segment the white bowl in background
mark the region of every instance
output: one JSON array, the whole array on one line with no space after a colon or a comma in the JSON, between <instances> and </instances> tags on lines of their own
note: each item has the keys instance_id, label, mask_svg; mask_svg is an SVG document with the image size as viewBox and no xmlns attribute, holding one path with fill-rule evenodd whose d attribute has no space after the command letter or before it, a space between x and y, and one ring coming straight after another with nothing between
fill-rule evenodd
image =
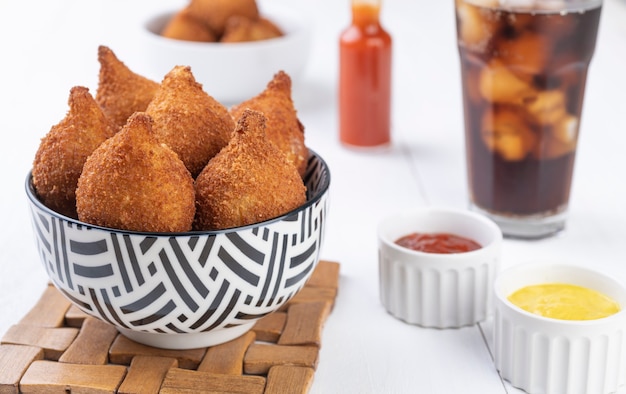
<instances>
[{"instance_id":1,"label":"white bowl in background","mask_svg":"<svg viewBox=\"0 0 626 394\"><path fill-rule=\"evenodd\" d=\"M275 23L285 34L280 37L255 42L227 43L193 42L166 38L159 34L168 21L176 11L162 12L147 19L141 27L143 39L141 45L149 69L148 73L159 82L175 65L190 66L196 81L202 84L206 92L217 100L226 105L236 104L253 97L262 92L278 71L285 71L291 78L294 86L305 71L310 49L311 35L311 25L306 18L292 10L284 9L260 8L261 15Z\"/></svg>"}]
</instances>

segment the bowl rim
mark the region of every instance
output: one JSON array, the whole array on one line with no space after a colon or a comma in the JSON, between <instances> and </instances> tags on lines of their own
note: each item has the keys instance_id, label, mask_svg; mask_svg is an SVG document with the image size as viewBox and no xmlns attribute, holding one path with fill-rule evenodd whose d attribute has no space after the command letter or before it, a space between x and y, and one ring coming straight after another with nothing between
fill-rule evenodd
<instances>
[{"instance_id":1,"label":"bowl rim","mask_svg":"<svg viewBox=\"0 0 626 394\"><path fill-rule=\"evenodd\" d=\"M380 242L395 251L406 255L420 258L427 257L430 259L445 260L451 260L466 259L483 254L490 253L490 249L499 247L503 239L502 233L497 224L485 216L473 211L455 208L451 208L435 206L416 209L406 212L399 212L389 215L382 219L378 226L378 237ZM488 229L493 233L491 241L478 249L471 251L456 253L433 253L415 250L398 245L383 229L391 224L401 218L421 216L426 214L437 215L445 214L450 215L462 216L471 220ZM448 233L455 233L451 229Z\"/></svg>"},{"instance_id":2,"label":"bowl rim","mask_svg":"<svg viewBox=\"0 0 626 394\"><path fill-rule=\"evenodd\" d=\"M150 25L157 24L165 24L180 9L166 9L152 15L146 19L141 24L141 30L148 36L155 40L160 41L168 45L174 45L190 49L199 50L206 49L225 51L241 50L247 48L258 48L261 46L267 47L294 40L300 37L308 37L311 24L300 14L290 9L276 9L272 7L268 8L264 7L259 9L261 16L266 17L278 25L285 32L282 36L256 41L230 42L226 43L222 42L211 42L191 41L171 38L163 36L154 30ZM290 28L286 30L284 21L289 21ZM298 26L294 29L292 26Z\"/></svg>"},{"instance_id":3,"label":"bowl rim","mask_svg":"<svg viewBox=\"0 0 626 394\"><path fill-rule=\"evenodd\" d=\"M620 310L613 314L599 319L583 320L567 320L547 317L529 312L511 302L508 298L508 294L505 295L502 282L519 272L528 270L532 271L544 269L572 270L594 276L605 282L609 283L616 288L621 290L622 293L626 294L626 286L619 281L601 271L581 265L572 263L565 263L538 261L531 261L518 264L503 270L497 274L493 282L492 288L496 302L495 308L498 309L498 305L523 318L553 326L567 327L588 326L598 326L604 324L608 324L626 319L626 306L617 300L620 305ZM517 290L525 286L515 288ZM564 280L560 283L567 283Z\"/></svg>"},{"instance_id":4,"label":"bowl rim","mask_svg":"<svg viewBox=\"0 0 626 394\"><path fill-rule=\"evenodd\" d=\"M326 171L326 175L321 187L316 194L312 195L305 203L294 209L279 216L263 221L242 226L216 230L195 230L184 232L147 232L119 229L95 225L72 218L59 213L46 206L38 197L32 182L32 169L28 171L25 182L25 191L31 203L52 216L63 220L77 226L120 234L160 237L181 237L214 236L222 234L226 234L263 227L283 220L317 203L328 192L331 181L331 175L330 170L325 160L313 150L308 149L309 155L309 161L314 157L318 160Z\"/></svg>"}]
</instances>

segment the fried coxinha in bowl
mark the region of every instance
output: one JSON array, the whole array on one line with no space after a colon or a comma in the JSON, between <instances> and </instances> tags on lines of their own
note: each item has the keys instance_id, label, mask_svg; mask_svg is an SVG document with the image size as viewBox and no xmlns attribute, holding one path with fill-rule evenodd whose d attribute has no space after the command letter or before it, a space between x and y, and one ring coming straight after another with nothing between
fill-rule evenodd
<instances>
[{"instance_id":1,"label":"fried coxinha in bowl","mask_svg":"<svg viewBox=\"0 0 626 394\"><path fill-rule=\"evenodd\" d=\"M80 309L117 327L122 334L138 342L157 347L179 349L212 346L242 335L260 318L280 308L302 288L318 262L325 229L331 173L323 159L304 145L304 129L291 98L290 77L279 70L263 92L229 109L211 97L195 79L189 66L175 66L158 84L130 70L109 48L101 46L98 51L101 68L95 97L84 86L70 88L68 113L42 137L26 186L38 254L53 284Z\"/></svg>"},{"instance_id":2,"label":"fried coxinha in bowl","mask_svg":"<svg viewBox=\"0 0 626 394\"><path fill-rule=\"evenodd\" d=\"M179 40L197 42L232 43L258 41L281 37L285 34L272 18L260 10L256 0L189 0L185 6L176 10L167 16L164 26L158 33L164 37Z\"/></svg>"}]
</instances>

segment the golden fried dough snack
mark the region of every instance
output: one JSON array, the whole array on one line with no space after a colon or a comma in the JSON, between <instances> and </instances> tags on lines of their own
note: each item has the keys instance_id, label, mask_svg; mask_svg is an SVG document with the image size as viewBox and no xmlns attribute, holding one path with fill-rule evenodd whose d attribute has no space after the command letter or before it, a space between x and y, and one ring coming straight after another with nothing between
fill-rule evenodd
<instances>
[{"instance_id":1,"label":"golden fried dough snack","mask_svg":"<svg viewBox=\"0 0 626 394\"><path fill-rule=\"evenodd\" d=\"M191 0L188 6L189 13L198 19L203 21L212 31L216 33L219 38L224 32L228 19L233 16L237 15L244 16L250 19L255 20L259 18L259 11L255 0Z\"/></svg>"},{"instance_id":2,"label":"golden fried dough snack","mask_svg":"<svg viewBox=\"0 0 626 394\"><path fill-rule=\"evenodd\" d=\"M152 133L150 117L142 112L131 115L127 124L118 133L101 144L86 161L76 189L76 200L78 216L81 221L101 226L128 230L154 232L182 232L191 230L195 211L195 195L192 177L176 154L167 146L159 143Z\"/></svg>"},{"instance_id":3,"label":"golden fried dough snack","mask_svg":"<svg viewBox=\"0 0 626 394\"><path fill-rule=\"evenodd\" d=\"M225 43L259 41L279 37L283 35L282 31L276 25L266 18L261 18L254 20L241 16L232 16L228 21L220 41Z\"/></svg>"},{"instance_id":4,"label":"golden fried dough snack","mask_svg":"<svg viewBox=\"0 0 626 394\"><path fill-rule=\"evenodd\" d=\"M282 215L304 204L306 200L306 188L296 169L275 146L265 138L265 118L262 113L246 109L240 117L233 137L227 146L211 160L195 181L196 195L196 216L194 228L198 230L214 230L242 226L263 221Z\"/></svg>"},{"instance_id":5,"label":"golden fried dough snack","mask_svg":"<svg viewBox=\"0 0 626 394\"><path fill-rule=\"evenodd\" d=\"M268 139L278 147L286 156L288 160L297 168L299 173L303 175L306 169L308 158L308 151L304 141L304 126L299 121L291 95L291 79L288 74L280 70L268 84L265 90L258 95L230 109L231 115L237 120L247 108L262 112L267 119L266 126L266 132Z\"/></svg>"},{"instance_id":6,"label":"golden fried dough snack","mask_svg":"<svg viewBox=\"0 0 626 394\"><path fill-rule=\"evenodd\" d=\"M176 13L169 21L161 33L162 36L169 38L188 41L205 42L215 42L219 39L216 35L206 24L189 13L188 9L184 8Z\"/></svg>"},{"instance_id":7,"label":"golden fried dough snack","mask_svg":"<svg viewBox=\"0 0 626 394\"><path fill-rule=\"evenodd\" d=\"M155 135L159 141L166 144L179 155L193 177L197 176L211 158L215 155L228 143L235 128L235 123L229 114L228 109L209 95L202 89L202 85L196 82L189 66L176 66L165 76L157 93L145 112L153 118Z\"/></svg>"},{"instance_id":8,"label":"golden fried dough snack","mask_svg":"<svg viewBox=\"0 0 626 394\"><path fill-rule=\"evenodd\" d=\"M69 110L64 119L52 127L46 136L42 139L34 160L32 173L34 186L39 197L45 205L57 212L70 217L77 218L75 192L80 174L87 157L103 142L117 132L117 126L102 111L86 87L76 86L71 89L68 102Z\"/></svg>"},{"instance_id":9,"label":"golden fried dough snack","mask_svg":"<svg viewBox=\"0 0 626 394\"><path fill-rule=\"evenodd\" d=\"M159 84L132 71L122 62L118 59L111 49L105 46L99 46L98 51L98 60L100 64L99 81L98 88L96 94L96 100L102 108L105 113L120 127L124 125L129 117L135 112L140 112L144 111L158 88Z\"/></svg>"}]
</instances>

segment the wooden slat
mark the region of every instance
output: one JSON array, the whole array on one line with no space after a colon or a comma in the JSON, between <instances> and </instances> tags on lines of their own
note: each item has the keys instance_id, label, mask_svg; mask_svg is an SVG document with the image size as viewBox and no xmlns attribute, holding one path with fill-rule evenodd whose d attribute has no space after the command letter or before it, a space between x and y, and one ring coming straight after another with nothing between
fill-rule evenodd
<instances>
[{"instance_id":1,"label":"wooden slat","mask_svg":"<svg viewBox=\"0 0 626 394\"><path fill-rule=\"evenodd\" d=\"M225 343L218 345L209 348L203 360L197 369L199 371L210 372L218 374L241 375L243 371L243 358L250 344L254 342L256 335L254 331L250 331L240 337Z\"/></svg>"},{"instance_id":2,"label":"wooden slat","mask_svg":"<svg viewBox=\"0 0 626 394\"><path fill-rule=\"evenodd\" d=\"M132 361L126 377L118 390L118 394L147 394L158 393L165 377L170 369L178 367L178 361L174 358L135 356Z\"/></svg>"},{"instance_id":3,"label":"wooden slat","mask_svg":"<svg viewBox=\"0 0 626 394\"><path fill-rule=\"evenodd\" d=\"M230 393L253 394L263 394L266 381L264 377L256 376L240 376L216 374L205 372L200 372L174 368L170 369L161 387L161 394L206 393Z\"/></svg>"},{"instance_id":4,"label":"wooden slat","mask_svg":"<svg viewBox=\"0 0 626 394\"><path fill-rule=\"evenodd\" d=\"M19 324L28 325L33 325L43 327L62 327L64 324L65 313L70 307L71 303L51 284L49 284L40 297L35 305L19 322Z\"/></svg>"},{"instance_id":5,"label":"wooden slat","mask_svg":"<svg viewBox=\"0 0 626 394\"><path fill-rule=\"evenodd\" d=\"M328 302L315 302L311 303L302 303L293 305L288 309L287 318L284 330L277 343L280 345L314 345L320 348L323 327L331 309L331 304Z\"/></svg>"},{"instance_id":6,"label":"wooden slat","mask_svg":"<svg viewBox=\"0 0 626 394\"><path fill-rule=\"evenodd\" d=\"M293 394L304 394L308 392L313 382L315 370L313 368L281 365L282 366L275 366L270 368L267 379L265 394L282 394L286 393Z\"/></svg>"},{"instance_id":7,"label":"wooden slat","mask_svg":"<svg viewBox=\"0 0 626 394\"><path fill-rule=\"evenodd\" d=\"M81 310L77 306L73 305L66 311L65 317L65 322L66 326L80 328L86 318L91 316Z\"/></svg>"},{"instance_id":8,"label":"wooden slat","mask_svg":"<svg viewBox=\"0 0 626 394\"><path fill-rule=\"evenodd\" d=\"M25 345L33 346L43 348L45 358L49 360L58 360L62 353L67 349L78 334L78 329L74 328L56 328L40 327L28 325L13 325L5 334L1 343Z\"/></svg>"},{"instance_id":9,"label":"wooden slat","mask_svg":"<svg viewBox=\"0 0 626 394\"><path fill-rule=\"evenodd\" d=\"M140 344L127 338L122 335L118 335L112 345L109 352L109 359L111 363L130 365L133 358L138 355L145 356L164 357L177 359L180 368L191 369L196 369L202 360L206 352L206 348L182 350L161 349Z\"/></svg>"},{"instance_id":10,"label":"wooden slat","mask_svg":"<svg viewBox=\"0 0 626 394\"><path fill-rule=\"evenodd\" d=\"M28 368L30 364L37 360L43 359L44 355L43 349L37 347L18 345L13 345L7 344L5 345L0 345L0 393L5 394L14 393L18 393L19 383L23 375Z\"/></svg>"},{"instance_id":11,"label":"wooden slat","mask_svg":"<svg viewBox=\"0 0 626 394\"><path fill-rule=\"evenodd\" d=\"M258 320L253 327L253 331L256 333L257 340L267 342L276 343L283 331L287 317L287 313L283 312L274 312Z\"/></svg>"},{"instance_id":12,"label":"wooden slat","mask_svg":"<svg viewBox=\"0 0 626 394\"><path fill-rule=\"evenodd\" d=\"M108 363L108 355L110 346L118 334L117 329L113 326L98 319L89 317L84 322L77 337L59 359L60 362L79 364L88 364L103 365Z\"/></svg>"},{"instance_id":13,"label":"wooden slat","mask_svg":"<svg viewBox=\"0 0 626 394\"><path fill-rule=\"evenodd\" d=\"M289 307L299 303L322 302L328 302L334 304L335 299L337 294L337 288L315 287L309 287L305 286L286 304L279 309L282 311L286 311Z\"/></svg>"},{"instance_id":14,"label":"wooden slat","mask_svg":"<svg viewBox=\"0 0 626 394\"><path fill-rule=\"evenodd\" d=\"M35 393L52 393L56 392L63 393L71 392L92 394L101 393L114 393L121 383L126 373L126 367L113 365L85 365L71 364L48 361L35 361L30 366L24 375L20 382L20 387L24 392Z\"/></svg>"},{"instance_id":15,"label":"wooden slat","mask_svg":"<svg viewBox=\"0 0 626 394\"><path fill-rule=\"evenodd\" d=\"M270 368L277 365L290 365L315 368L317 367L319 349L314 346L290 346L255 343L249 347L244 359L244 373L254 375L264 375L268 373Z\"/></svg>"},{"instance_id":16,"label":"wooden slat","mask_svg":"<svg viewBox=\"0 0 626 394\"><path fill-rule=\"evenodd\" d=\"M337 289L339 284L340 268L340 264L336 262L326 261L320 261L311 276L306 285L308 287L319 287L332 288Z\"/></svg>"}]
</instances>

